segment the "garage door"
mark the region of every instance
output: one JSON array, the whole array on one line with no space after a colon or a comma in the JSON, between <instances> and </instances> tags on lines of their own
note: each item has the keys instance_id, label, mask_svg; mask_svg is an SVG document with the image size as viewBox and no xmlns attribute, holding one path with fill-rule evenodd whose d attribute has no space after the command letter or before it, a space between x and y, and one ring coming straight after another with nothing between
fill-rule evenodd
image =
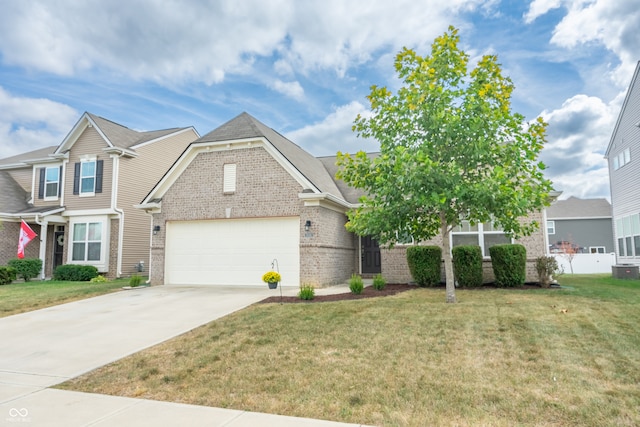
<instances>
[{"instance_id":1,"label":"garage door","mask_svg":"<svg viewBox=\"0 0 640 427\"><path fill-rule=\"evenodd\" d=\"M167 222L166 228L165 265L165 284L226 285L260 285L262 275L271 268L272 260L277 259L283 286L299 286L299 244L300 228L299 217L288 217L284 218L217 220L199 221Z\"/></svg>"}]
</instances>

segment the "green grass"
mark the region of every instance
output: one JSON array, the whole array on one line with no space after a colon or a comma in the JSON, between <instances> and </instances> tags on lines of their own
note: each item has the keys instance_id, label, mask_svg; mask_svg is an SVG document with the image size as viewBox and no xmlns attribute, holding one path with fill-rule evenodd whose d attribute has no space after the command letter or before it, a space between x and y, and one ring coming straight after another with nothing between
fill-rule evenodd
<instances>
[{"instance_id":1,"label":"green grass","mask_svg":"<svg viewBox=\"0 0 640 427\"><path fill-rule=\"evenodd\" d=\"M118 280L102 283L58 281L31 281L0 286L0 317L16 314L99 295L115 291L127 285L129 279L118 279Z\"/></svg>"},{"instance_id":2,"label":"green grass","mask_svg":"<svg viewBox=\"0 0 640 427\"><path fill-rule=\"evenodd\" d=\"M513 290L457 290L458 304L445 304L443 290L421 288L390 297L316 304L255 305L62 385L61 388L323 419L385 426L474 425L640 426L640 281L621 281L599 276L565 276L560 281L567 289Z\"/></svg>"}]
</instances>

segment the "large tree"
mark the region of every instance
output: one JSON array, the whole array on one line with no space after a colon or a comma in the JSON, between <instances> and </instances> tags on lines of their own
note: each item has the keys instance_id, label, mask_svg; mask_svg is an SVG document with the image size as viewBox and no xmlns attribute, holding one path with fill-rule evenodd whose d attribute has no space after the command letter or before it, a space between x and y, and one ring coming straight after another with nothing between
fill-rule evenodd
<instances>
[{"instance_id":1,"label":"large tree","mask_svg":"<svg viewBox=\"0 0 640 427\"><path fill-rule=\"evenodd\" d=\"M376 139L380 144L380 156L372 157L360 152L354 155L338 153L339 177L352 186L364 190L367 195L361 198L359 207L349 212L348 229L360 235L373 235L380 243L392 246L401 237L412 236L417 241L430 240L438 234L442 236L446 279L446 302L456 302L449 235L464 220L473 223L492 222L513 237L531 234L539 225L534 221L520 221L523 216L546 205L551 184L543 175L544 165L537 160L545 140L545 123L540 119L529 124L522 115L511 111L510 99L514 86L511 80L503 75L496 56L490 55L483 56L472 71L468 71L469 56L459 48L458 30L450 28L433 42L430 55L422 57L406 47L396 56L395 69L402 84L395 95L385 87L372 86L370 95L371 115L356 117L353 129L359 136Z\"/></svg>"}]
</instances>

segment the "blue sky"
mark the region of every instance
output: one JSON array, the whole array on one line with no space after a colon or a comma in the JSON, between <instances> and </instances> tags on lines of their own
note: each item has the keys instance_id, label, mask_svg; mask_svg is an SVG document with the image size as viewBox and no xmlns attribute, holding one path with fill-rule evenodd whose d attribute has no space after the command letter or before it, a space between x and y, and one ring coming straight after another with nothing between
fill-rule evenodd
<instances>
[{"instance_id":1,"label":"blue sky","mask_svg":"<svg viewBox=\"0 0 640 427\"><path fill-rule=\"evenodd\" d=\"M377 151L377 142L358 139L350 129L356 114L368 111L366 97L372 84L397 89L393 65L394 56L404 45L427 55L431 42L451 24L459 28L462 46L474 60L487 53L498 55L504 71L515 82L513 109L531 120L540 115L549 123L548 142L541 158L550 166L546 174L566 197L609 197L608 175L604 153L638 59L640 16L637 0L493 0L399 0L389 1L203 0L188 2L161 0L57 0L0 0L0 158L60 143L85 110L137 130L150 130L192 125L203 135L244 111L282 133L316 156L332 155L339 151Z\"/></svg>"}]
</instances>

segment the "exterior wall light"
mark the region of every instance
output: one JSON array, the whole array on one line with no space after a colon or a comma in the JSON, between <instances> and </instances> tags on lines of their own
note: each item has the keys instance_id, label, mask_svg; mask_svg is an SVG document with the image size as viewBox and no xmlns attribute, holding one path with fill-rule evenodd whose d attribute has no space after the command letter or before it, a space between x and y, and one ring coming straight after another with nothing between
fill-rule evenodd
<instances>
[{"instance_id":1,"label":"exterior wall light","mask_svg":"<svg viewBox=\"0 0 640 427\"><path fill-rule=\"evenodd\" d=\"M153 227L153 235L157 235L160 230L160 226L158 225L157 225Z\"/></svg>"},{"instance_id":2,"label":"exterior wall light","mask_svg":"<svg viewBox=\"0 0 640 427\"><path fill-rule=\"evenodd\" d=\"M308 232L311 226L311 222L310 220L306 220L304 227L305 231Z\"/></svg>"}]
</instances>

